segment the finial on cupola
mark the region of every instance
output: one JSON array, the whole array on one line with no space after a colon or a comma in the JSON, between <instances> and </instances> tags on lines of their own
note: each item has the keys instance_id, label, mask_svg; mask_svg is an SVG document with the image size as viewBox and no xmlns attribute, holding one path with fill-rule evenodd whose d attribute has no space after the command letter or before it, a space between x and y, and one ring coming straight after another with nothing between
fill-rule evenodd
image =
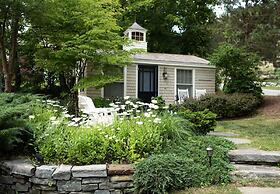
<instances>
[{"instance_id":1,"label":"finial on cupola","mask_svg":"<svg viewBox=\"0 0 280 194\"><path fill-rule=\"evenodd\" d=\"M130 40L132 40L132 43L129 45L123 47L124 50L138 49L142 49L146 51L147 51L147 45L146 36L147 30L141 26L136 22L136 15L135 17L135 21L124 33L125 36Z\"/></svg>"}]
</instances>

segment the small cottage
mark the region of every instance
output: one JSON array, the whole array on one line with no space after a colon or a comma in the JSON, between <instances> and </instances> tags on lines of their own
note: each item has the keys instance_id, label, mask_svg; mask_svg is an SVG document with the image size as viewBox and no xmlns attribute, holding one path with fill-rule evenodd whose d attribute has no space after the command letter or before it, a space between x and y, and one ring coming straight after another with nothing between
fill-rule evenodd
<instances>
[{"instance_id":1,"label":"small cottage","mask_svg":"<svg viewBox=\"0 0 280 194\"><path fill-rule=\"evenodd\" d=\"M180 96L180 92L183 92L185 97L194 98L206 93L215 93L215 67L210 65L208 60L191 55L184 55L146 52L144 53L134 55L132 64L124 68L123 80L118 82L113 83L101 89L89 88L86 92L87 96L95 97L99 96L107 98L121 97L128 96L140 99L145 102L149 102L153 96L162 96L168 104L174 103L176 99ZM131 39L133 43L128 46L124 46L123 50L138 49L143 49L147 52L147 45L146 36L147 30L145 29L135 22L135 23L124 32L124 35Z\"/></svg>"}]
</instances>

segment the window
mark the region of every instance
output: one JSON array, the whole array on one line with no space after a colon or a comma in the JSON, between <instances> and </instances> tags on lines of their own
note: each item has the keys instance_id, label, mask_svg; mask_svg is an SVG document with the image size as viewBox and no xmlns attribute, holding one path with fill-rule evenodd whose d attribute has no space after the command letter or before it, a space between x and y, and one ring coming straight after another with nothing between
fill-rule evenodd
<instances>
[{"instance_id":1,"label":"window","mask_svg":"<svg viewBox=\"0 0 280 194\"><path fill-rule=\"evenodd\" d=\"M188 90L190 97L193 97L193 79L192 70L186 70L178 69L177 72L177 78L176 87L177 85L176 92L176 96L178 93L178 89L188 89Z\"/></svg>"},{"instance_id":2,"label":"window","mask_svg":"<svg viewBox=\"0 0 280 194\"><path fill-rule=\"evenodd\" d=\"M135 40L140 41L144 41L144 33L138 32L132 32L132 39Z\"/></svg>"},{"instance_id":3,"label":"window","mask_svg":"<svg viewBox=\"0 0 280 194\"><path fill-rule=\"evenodd\" d=\"M124 83L122 82L117 82L110 84L104 87L104 98L110 98L110 99L118 97L124 97Z\"/></svg>"}]
</instances>

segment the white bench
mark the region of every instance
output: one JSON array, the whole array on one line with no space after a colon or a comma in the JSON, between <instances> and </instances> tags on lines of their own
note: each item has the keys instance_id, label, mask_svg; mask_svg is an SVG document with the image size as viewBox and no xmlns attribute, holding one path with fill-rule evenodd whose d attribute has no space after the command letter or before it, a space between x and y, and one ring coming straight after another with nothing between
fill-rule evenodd
<instances>
[{"instance_id":1,"label":"white bench","mask_svg":"<svg viewBox=\"0 0 280 194\"><path fill-rule=\"evenodd\" d=\"M86 96L80 95L78 96L79 104L78 102L79 106L80 111L81 111L86 114L89 115L90 123L90 125L103 124L112 124L114 120L115 114L116 116L116 110L115 112L114 108L96 108L91 98Z\"/></svg>"}]
</instances>

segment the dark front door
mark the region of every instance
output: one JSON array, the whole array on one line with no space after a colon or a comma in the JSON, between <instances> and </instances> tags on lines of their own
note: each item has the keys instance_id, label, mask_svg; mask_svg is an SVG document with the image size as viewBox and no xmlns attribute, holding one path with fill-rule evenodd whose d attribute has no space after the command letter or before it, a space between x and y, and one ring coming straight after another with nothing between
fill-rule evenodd
<instances>
[{"instance_id":1,"label":"dark front door","mask_svg":"<svg viewBox=\"0 0 280 194\"><path fill-rule=\"evenodd\" d=\"M157 66L145 66L139 65L138 68L138 98L145 102L150 102L152 97L157 96L158 94L158 70Z\"/></svg>"}]
</instances>

